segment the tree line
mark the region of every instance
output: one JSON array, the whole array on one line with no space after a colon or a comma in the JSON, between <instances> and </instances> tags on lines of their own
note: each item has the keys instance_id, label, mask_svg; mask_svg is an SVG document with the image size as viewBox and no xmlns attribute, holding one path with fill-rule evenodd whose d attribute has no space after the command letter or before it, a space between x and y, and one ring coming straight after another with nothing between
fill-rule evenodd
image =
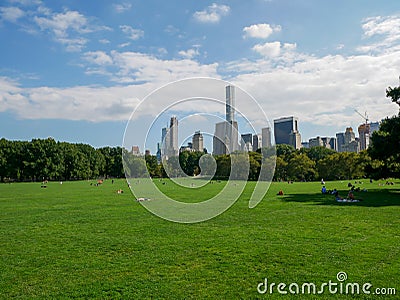
<instances>
[{"instance_id":1,"label":"tree line","mask_svg":"<svg viewBox=\"0 0 400 300\"><path fill-rule=\"evenodd\" d=\"M313 181L322 179L329 180L344 180L358 178L378 178L400 177L400 115L382 121L380 129L372 135L371 144L368 150L359 153L347 152L339 152L323 147L303 148L298 150L288 145L277 145L272 148L263 148L245 155L238 153L213 156L215 162L203 159L203 171L200 167L200 160L205 153L184 151L177 157L171 157L168 162L159 163L155 155L147 155L140 157L136 156L121 147L105 147L96 149L88 144L76 144L65 142L57 142L51 138L28 141L11 141L4 139L0 139L0 181L8 181L77 180L99 178L120 178L125 177L122 159L122 154L125 158L127 177L137 177L150 176L156 178L203 175L212 169L212 163L216 166L215 172L210 175L215 179L225 180L230 178L254 180L258 180L262 163L267 165L271 168L275 165L274 181ZM233 169L231 165L232 160L243 167Z\"/></svg>"},{"instance_id":2,"label":"tree line","mask_svg":"<svg viewBox=\"0 0 400 300\"><path fill-rule=\"evenodd\" d=\"M125 176L122 159L124 155L127 177L138 177L147 176L165 178L170 176L174 177L186 175L193 176L200 174L211 175L215 179L225 179L232 178L239 179L258 180L262 163L272 168L276 162L273 180L278 181L313 181L322 179L329 180L341 180L357 178L400 178L400 115L383 120L380 126L380 130L373 133L370 146L367 151L363 151L359 153L345 152L340 153L324 147L303 148L298 150L288 145L277 145L273 148L263 148L245 155L238 153L213 156L214 160L209 157L200 164L200 161L205 153L184 151L177 157L173 157L163 164L158 162L157 157L153 155L147 155L143 157L136 156L121 147L105 147L96 149L88 144L76 144L65 142L57 142L51 138L28 141L9 141L4 138L0 139L0 181L77 180L99 178L121 178ZM241 167L233 169L231 160ZM200 165L204 167L202 171Z\"/></svg>"},{"instance_id":3,"label":"tree line","mask_svg":"<svg viewBox=\"0 0 400 300\"><path fill-rule=\"evenodd\" d=\"M97 149L87 144L77 144L65 142L56 142L53 138L41 139L34 139L31 141L10 141L3 138L0 141L0 180L4 182L8 180L25 181L60 180L72 180L113 177L118 178L124 176L121 157L122 147L105 147Z\"/></svg>"}]
</instances>

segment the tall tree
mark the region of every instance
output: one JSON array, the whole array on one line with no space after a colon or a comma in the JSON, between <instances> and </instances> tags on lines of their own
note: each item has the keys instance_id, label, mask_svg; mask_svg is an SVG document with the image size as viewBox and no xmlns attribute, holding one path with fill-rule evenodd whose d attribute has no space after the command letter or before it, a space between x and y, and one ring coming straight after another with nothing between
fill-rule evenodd
<instances>
[{"instance_id":1,"label":"tall tree","mask_svg":"<svg viewBox=\"0 0 400 300\"><path fill-rule=\"evenodd\" d=\"M394 117L384 119L381 124L379 131L374 132L371 139L373 141L368 149L368 152L372 158L382 161L384 165L386 170L385 174L381 174L387 177L400 177L400 116L394 116Z\"/></svg>"},{"instance_id":2,"label":"tall tree","mask_svg":"<svg viewBox=\"0 0 400 300\"><path fill-rule=\"evenodd\" d=\"M386 90L386 97L391 98L391 101L399 105L399 110L400 108L400 86L398 87L393 87L395 88L389 87Z\"/></svg>"}]
</instances>

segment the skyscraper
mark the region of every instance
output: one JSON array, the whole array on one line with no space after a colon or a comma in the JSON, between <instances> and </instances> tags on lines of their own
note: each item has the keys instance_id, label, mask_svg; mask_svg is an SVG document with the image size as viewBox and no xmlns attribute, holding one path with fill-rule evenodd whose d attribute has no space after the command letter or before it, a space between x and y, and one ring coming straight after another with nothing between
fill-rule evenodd
<instances>
[{"instance_id":1,"label":"skyscraper","mask_svg":"<svg viewBox=\"0 0 400 300\"><path fill-rule=\"evenodd\" d=\"M317 136L317 137L309 139L309 148L317 147L319 146L323 146L323 142L320 136Z\"/></svg>"},{"instance_id":2,"label":"skyscraper","mask_svg":"<svg viewBox=\"0 0 400 300\"><path fill-rule=\"evenodd\" d=\"M177 119L174 115L170 120L169 128L162 128L162 130L161 143L164 155L169 156L173 156L177 155L179 150L178 145L178 121Z\"/></svg>"},{"instance_id":3,"label":"skyscraper","mask_svg":"<svg viewBox=\"0 0 400 300\"><path fill-rule=\"evenodd\" d=\"M201 153L204 149L203 139L203 135L199 132L201 131L196 131L192 138L192 146L194 151L201 151Z\"/></svg>"},{"instance_id":4,"label":"skyscraper","mask_svg":"<svg viewBox=\"0 0 400 300\"><path fill-rule=\"evenodd\" d=\"M292 116L290 117L286 117L274 120L274 133L276 144L287 144L292 146L297 149L301 148L301 136L298 130L298 119Z\"/></svg>"},{"instance_id":5,"label":"skyscraper","mask_svg":"<svg viewBox=\"0 0 400 300\"><path fill-rule=\"evenodd\" d=\"M358 128L359 138L360 148L361 152L362 150L366 150L369 146L370 140L370 125L368 124L361 124Z\"/></svg>"},{"instance_id":6,"label":"skyscraper","mask_svg":"<svg viewBox=\"0 0 400 300\"><path fill-rule=\"evenodd\" d=\"M225 87L226 97L226 121L215 124L215 131L213 141L213 153L217 155L229 153L239 150L238 135L238 124L235 120L235 93L234 86L228 86Z\"/></svg>"},{"instance_id":7,"label":"skyscraper","mask_svg":"<svg viewBox=\"0 0 400 300\"><path fill-rule=\"evenodd\" d=\"M336 133L337 147L337 151L339 152L343 152L343 146L345 143L345 135L342 131L341 133Z\"/></svg>"},{"instance_id":8,"label":"skyscraper","mask_svg":"<svg viewBox=\"0 0 400 300\"><path fill-rule=\"evenodd\" d=\"M178 121L176 117L174 116L172 116L170 122L170 145L171 149L175 154L178 153L179 148L178 147Z\"/></svg>"},{"instance_id":9,"label":"skyscraper","mask_svg":"<svg viewBox=\"0 0 400 300\"><path fill-rule=\"evenodd\" d=\"M229 123L234 121L235 120L234 116L235 110L235 91L234 86L229 85L225 87L226 91L226 121Z\"/></svg>"},{"instance_id":10,"label":"skyscraper","mask_svg":"<svg viewBox=\"0 0 400 300\"><path fill-rule=\"evenodd\" d=\"M253 137L253 151L255 151L262 147L262 135L260 134L254 134Z\"/></svg>"},{"instance_id":11,"label":"skyscraper","mask_svg":"<svg viewBox=\"0 0 400 300\"><path fill-rule=\"evenodd\" d=\"M235 120L230 123L223 121L225 122L215 123L215 130L213 140L213 154L217 155L226 154L239 150L238 137L238 124Z\"/></svg>"},{"instance_id":12,"label":"skyscraper","mask_svg":"<svg viewBox=\"0 0 400 300\"><path fill-rule=\"evenodd\" d=\"M265 148L266 147L271 147L271 129L268 127L264 128L262 128L262 143L261 147Z\"/></svg>"},{"instance_id":13,"label":"skyscraper","mask_svg":"<svg viewBox=\"0 0 400 300\"><path fill-rule=\"evenodd\" d=\"M342 148L342 152L354 152L358 153L359 151L359 143L358 139L355 138L355 135L352 128L351 127L347 127L345 132L344 135L344 143L341 148Z\"/></svg>"},{"instance_id":14,"label":"skyscraper","mask_svg":"<svg viewBox=\"0 0 400 300\"><path fill-rule=\"evenodd\" d=\"M370 123L370 136L372 136L373 132L377 131L377 129L378 131L380 126L379 122L374 122Z\"/></svg>"},{"instance_id":15,"label":"skyscraper","mask_svg":"<svg viewBox=\"0 0 400 300\"><path fill-rule=\"evenodd\" d=\"M242 134L241 137L241 148L242 150L253 151L253 135L250 133L246 134Z\"/></svg>"}]
</instances>

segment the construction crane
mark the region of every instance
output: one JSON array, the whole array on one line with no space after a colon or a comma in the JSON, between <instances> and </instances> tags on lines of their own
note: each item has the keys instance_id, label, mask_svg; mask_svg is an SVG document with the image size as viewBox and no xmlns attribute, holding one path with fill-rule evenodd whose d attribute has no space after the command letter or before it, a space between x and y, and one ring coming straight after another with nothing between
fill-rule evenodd
<instances>
[{"instance_id":1,"label":"construction crane","mask_svg":"<svg viewBox=\"0 0 400 300\"><path fill-rule=\"evenodd\" d=\"M353 110L365 120L365 123L367 126L369 119L366 111L364 115L363 115L356 109Z\"/></svg>"}]
</instances>

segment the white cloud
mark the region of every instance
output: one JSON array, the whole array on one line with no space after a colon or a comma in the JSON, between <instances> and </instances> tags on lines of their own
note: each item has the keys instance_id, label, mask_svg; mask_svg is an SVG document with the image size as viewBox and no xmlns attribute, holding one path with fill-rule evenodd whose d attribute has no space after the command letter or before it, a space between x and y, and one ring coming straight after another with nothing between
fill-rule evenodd
<instances>
[{"instance_id":1,"label":"white cloud","mask_svg":"<svg viewBox=\"0 0 400 300\"><path fill-rule=\"evenodd\" d=\"M113 62L111 57L104 52L102 51L94 51L90 52L86 52L83 56L83 60L84 59L93 64L100 65L111 65Z\"/></svg>"},{"instance_id":2,"label":"white cloud","mask_svg":"<svg viewBox=\"0 0 400 300\"><path fill-rule=\"evenodd\" d=\"M148 89L147 85L137 86L116 87L104 88L83 86L68 88L59 88L43 87L22 89L15 83L0 78L0 111L12 111L17 114L20 118L29 119L53 119L86 120L96 122L111 120L115 120L128 119L133 109L139 102L139 97L143 97L148 93Z\"/></svg>"},{"instance_id":3,"label":"white cloud","mask_svg":"<svg viewBox=\"0 0 400 300\"><path fill-rule=\"evenodd\" d=\"M82 35L101 30L112 30L105 26L100 26L92 25L84 15L76 11L68 11L68 10L61 13L51 13L51 11L47 11L47 13L44 17L34 16L34 22L39 26L42 31L48 31L53 34L56 41L65 45L67 51L82 51L89 39L82 37Z\"/></svg>"},{"instance_id":4,"label":"white cloud","mask_svg":"<svg viewBox=\"0 0 400 300\"><path fill-rule=\"evenodd\" d=\"M242 64L248 70L232 79L234 83L244 88L258 100L271 119L289 115L295 115L300 118L300 122L311 124L316 131L320 126L330 126L333 132L329 133L320 132L319 134L332 134L336 132L343 131L345 126L351 126L355 128L363 121L354 113L354 108L364 111L368 111L371 121L377 121L388 115L394 115L398 109L385 98L385 88L391 84L397 84L395 81L398 75L398 70L395 66L400 64L400 52L376 56L368 56L362 55L345 57L340 55L319 57L303 56L287 65L283 63L277 66L270 64L263 59ZM308 138L312 136L304 136Z\"/></svg>"},{"instance_id":5,"label":"white cloud","mask_svg":"<svg viewBox=\"0 0 400 300\"><path fill-rule=\"evenodd\" d=\"M71 52L80 52L85 46L88 41L87 39L83 38L60 38L59 37L58 42L66 46L66 51Z\"/></svg>"},{"instance_id":6,"label":"white cloud","mask_svg":"<svg viewBox=\"0 0 400 300\"><path fill-rule=\"evenodd\" d=\"M269 42L262 44L258 44L253 47L252 50L258 53L263 56L270 57L276 57L280 55L281 51L281 43L277 41L275 42Z\"/></svg>"},{"instance_id":7,"label":"white cloud","mask_svg":"<svg viewBox=\"0 0 400 300\"><path fill-rule=\"evenodd\" d=\"M193 49L183 50L179 51L178 54L183 57L189 59L191 59L199 55L200 54L197 48L191 48Z\"/></svg>"},{"instance_id":8,"label":"white cloud","mask_svg":"<svg viewBox=\"0 0 400 300\"><path fill-rule=\"evenodd\" d=\"M100 38L99 43L104 44L108 44L111 42L107 39L101 39Z\"/></svg>"},{"instance_id":9,"label":"white cloud","mask_svg":"<svg viewBox=\"0 0 400 300\"><path fill-rule=\"evenodd\" d=\"M15 3L25 6L29 6L38 5L42 4L42 1L38 0L9 0L9 2L14 3Z\"/></svg>"},{"instance_id":10,"label":"white cloud","mask_svg":"<svg viewBox=\"0 0 400 300\"><path fill-rule=\"evenodd\" d=\"M76 11L65 11L67 12L53 14L51 18L39 17L35 16L34 19L35 21L42 30L49 30L53 32L57 37L64 37L68 36L68 30L72 30L81 33L86 33L91 31L88 27L88 23L85 16Z\"/></svg>"},{"instance_id":11,"label":"white cloud","mask_svg":"<svg viewBox=\"0 0 400 300\"><path fill-rule=\"evenodd\" d=\"M20 9L21 8L15 7L0 7L0 19L3 20L10 22L16 22L17 20L25 15L25 12Z\"/></svg>"},{"instance_id":12,"label":"white cloud","mask_svg":"<svg viewBox=\"0 0 400 300\"><path fill-rule=\"evenodd\" d=\"M117 13L122 13L131 9L132 5L131 3L125 2L124 3L116 4L113 5L114 8Z\"/></svg>"},{"instance_id":13,"label":"white cloud","mask_svg":"<svg viewBox=\"0 0 400 300\"><path fill-rule=\"evenodd\" d=\"M119 48L124 48L130 46L131 43L129 42L125 42L127 43L122 43L117 46Z\"/></svg>"},{"instance_id":14,"label":"white cloud","mask_svg":"<svg viewBox=\"0 0 400 300\"><path fill-rule=\"evenodd\" d=\"M118 82L123 82L127 83L132 82L169 82L175 80L196 76L207 77L220 77L217 73L217 64L203 65L195 61L189 59L179 60L163 60L150 55L136 52L123 52L111 51L111 56L114 62L114 66L118 68L118 70L113 79Z\"/></svg>"},{"instance_id":15,"label":"white cloud","mask_svg":"<svg viewBox=\"0 0 400 300\"><path fill-rule=\"evenodd\" d=\"M162 47L161 47L157 49L157 51L160 55L164 55L168 54L168 50Z\"/></svg>"},{"instance_id":16,"label":"white cloud","mask_svg":"<svg viewBox=\"0 0 400 300\"><path fill-rule=\"evenodd\" d=\"M174 26L173 25L169 25L163 30L167 33L173 35L179 33L180 30Z\"/></svg>"},{"instance_id":17,"label":"white cloud","mask_svg":"<svg viewBox=\"0 0 400 300\"><path fill-rule=\"evenodd\" d=\"M272 33L281 31L281 26L272 26L269 24L263 23L261 24L256 24L246 27L243 28L244 36L242 37L246 38L248 37L253 38L267 39Z\"/></svg>"},{"instance_id":18,"label":"white cloud","mask_svg":"<svg viewBox=\"0 0 400 300\"><path fill-rule=\"evenodd\" d=\"M218 23L220 20L222 16L224 16L228 15L230 11L230 7L226 5L219 5L215 3L213 3L213 4L209 6L204 10L200 11L196 11L193 15L194 18L198 21L204 23Z\"/></svg>"},{"instance_id":19,"label":"white cloud","mask_svg":"<svg viewBox=\"0 0 400 300\"><path fill-rule=\"evenodd\" d=\"M362 28L364 32L364 38L368 40L369 39L376 38L379 40L369 44L358 47L358 51L366 53L372 52L383 52L397 51L400 45L400 15L384 16L383 18L382 16L367 18L363 20Z\"/></svg>"},{"instance_id":20,"label":"white cloud","mask_svg":"<svg viewBox=\"0 0 400 300\"><path fill-rule=\"evenodd\" d=\"M383 17L381 16L368 18L363 20L364 21L362 27L366 36L370 37L376 35L392 35L399 39L400 31L400 17L395 15L396 16L391 16Z\"/></svg>"},{"instance_id":21,"label":"white cloud","mask_svg":"<svg viewBox=\"0 0 400 300\"><path fill-rule=\"evenodd\" d=\"M252 50L256 52L262 56L266 58L273 59L282 59L286 61L293 60L295 56L299 56L293 51L295 51L297 47L296 43L282 43L278 41L274 42L267 42L263 44L256 44L256 45L252 47Z\"/></svg>"},{"instance_id":22,"label":"white cloud","mask_svg":"<svg viewBox=\"0 0 400 300\"><path fill-rule=\"evenodd\" d=\"M126 25L121 25L120 28L128 37L128 38L133 40L137 40L143 37L144 35L144 31L139 29L135 29L130 26Z\"/></svg>"}]
</instances>

